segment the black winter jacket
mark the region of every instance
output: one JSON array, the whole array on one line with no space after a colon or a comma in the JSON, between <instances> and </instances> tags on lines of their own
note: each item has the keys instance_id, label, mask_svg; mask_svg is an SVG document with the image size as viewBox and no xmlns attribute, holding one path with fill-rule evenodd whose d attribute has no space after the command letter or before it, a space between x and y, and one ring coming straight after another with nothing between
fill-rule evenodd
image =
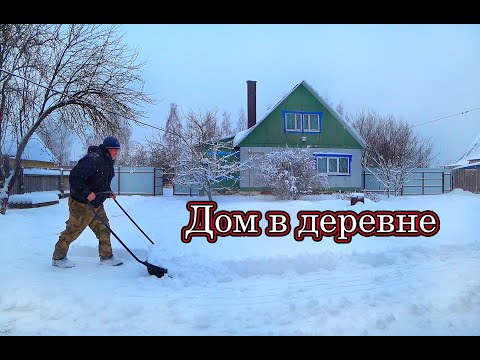
<instances>
[{"instance_id":1,"label":"black winter jacket","mask_svg":"<svg viewBox=\"0 0 480 360\"><path fill-rule=\"evenodd\" d=\"M70 171L69 179L70 185L70 196L77 201L84 203L88 203L87 196L92 192L96 193L96 198L90 203L95 207L100 206L109 196L111 192L111 181L115 175L114 170L114 161L111 157L107 149L102 144L98 146L90 146L86 155L78 161L77 165Z\"/></svg>"}]
</instances>

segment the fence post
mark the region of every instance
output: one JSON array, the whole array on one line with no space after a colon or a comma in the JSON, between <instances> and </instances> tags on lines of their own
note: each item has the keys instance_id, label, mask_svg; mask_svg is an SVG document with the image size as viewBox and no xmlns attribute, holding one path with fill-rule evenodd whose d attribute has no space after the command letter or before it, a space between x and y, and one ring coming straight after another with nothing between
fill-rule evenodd
<instances>
[{"instance_id":1,"label":"fence post","mask_svg":"<svg viewBox=\"0 0 480 360\"><path fill-rule=\"evenodd\" d=\"M24 194L25 193L25 189L24 172L24 168L22 167L20 167L20 174L19 178L20 194Z\"/></svg>"},{"instance_id":2,"label":"fence post","mask_svg":"<svg viewBox=\"0 0 480 360\"><path fill-rule=\"evenodd\" d=\"M117 190L119 196L120 194L120 168L119 166L117 167L118 173L118 188Z\"/></svg>"},{"instance_id":3,"label":"fence post","mask_svg":"<svg viewBox=\"0 0 480 360\"><path fill-rule=\"evenodd\" d=\"M64 199L64 185L63 170L64 172L63 168L60 168L60 173L59 186L62 199L63 197Z\"/></svg>"},{"instance_id":4,"label":"fence post","mask_svg":"<svg viewBox=\"0 0 480 360\"><path fill-rule=\"evenodd\" d=\"M156 196L156 167L153 167L153 196Z\"/></svg>"},{"instance_id":5,"label":"fence post","mask_svg":"<svg viewBox=\"0 0 480 360\"><path fill-rule=\"evenodd\" d=\"M422 170L421 174L422 178L422 195L424 195L425 185L425 174Z\"/></svg>"},{"instance_id":6,"label":"fence post","mask_svg":"<svg viewBox=\"0 0 480 360\"><path fill-rule=\"evenodd\" d=\"M442 170L442 194L446 193L445 192L445 174Z\"/></svg>"},{"instance_id":7,"label":"fence post","mask_svg":"<svg viewBox=\"0 0 480 360\"><path fill-rule=\"evenodd\" d=\"M476 194L480 193L478 191L478 180L480 173L479 171L475 171L475 194Z\"/></svg>"},{"instance_id":8,"label":"fence post","mask_svg":"<svg viewBox=\"0 0 480 360\"><path fill-rule=\"evenodd\" d=\"M366 189L366 173L364 169L362 169L362 186L364 192Z\"/></svg>"}]
</instances>

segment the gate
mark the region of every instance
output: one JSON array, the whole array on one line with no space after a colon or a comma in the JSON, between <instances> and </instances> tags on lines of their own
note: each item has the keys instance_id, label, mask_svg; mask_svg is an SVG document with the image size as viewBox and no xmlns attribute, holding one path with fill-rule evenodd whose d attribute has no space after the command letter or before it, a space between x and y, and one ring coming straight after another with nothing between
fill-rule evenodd
<instances>
[{"instance_id":1,"label":"gate","mask_svg":"<svg viewBox=\"0 0 480 360\"><path fill-rule=\"evenodd\" d=\"M150 167L115 167L115 176L112 181L111 186L113 192L119 195L163 195L163 170L158 168Z\"/></svg>"}]
</instances>

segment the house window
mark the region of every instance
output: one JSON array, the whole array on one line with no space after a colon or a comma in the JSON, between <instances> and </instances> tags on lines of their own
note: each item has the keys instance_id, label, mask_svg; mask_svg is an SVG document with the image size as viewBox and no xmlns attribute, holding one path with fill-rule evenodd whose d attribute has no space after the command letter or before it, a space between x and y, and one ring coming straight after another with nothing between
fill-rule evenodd
<instances>
[{"instance_id":1,"label":"house window","mask_svg":"<svg viewBox=\"0 0 480 360\"><path fill-rule=\"evenodd\" d=\"M307 132L318 132L320 128L319 125L319 115L317 114L304 114L304 131Z\"/></svg>"},{"instance_id":2,"label":"house window","mask_svg":"<svg viewBox=\"0 0 480 360\"><path fill-rule=\"evenodd\" d=\"M286 130L289 131L301 131L302 129L302 114L291 113L287 113L289 114L286 114Z\"/></svg>"},{"instance_id":3,"label":"house window","mask_svg":"<svg viewBox=\"0 0 480 360\"><path fill-rule=\"evenodd\" d=\"M316 156L317 164L317 168L318 172L323 173L330 175L350 175L350 171L351 165L352 155L332 154L313 154Z\"/></svg>"},{"instance_id":4,"label":"house window","mask_svg":"<svg viewBox=\"0 0 480 360\"><path fill-rule=\"evenodd\" d=\"M321 133L321 121L322 113L303 112L293 111L284 111L283 113L285 125L285 132L311 132Z\"/></svg>"}]
</instances>

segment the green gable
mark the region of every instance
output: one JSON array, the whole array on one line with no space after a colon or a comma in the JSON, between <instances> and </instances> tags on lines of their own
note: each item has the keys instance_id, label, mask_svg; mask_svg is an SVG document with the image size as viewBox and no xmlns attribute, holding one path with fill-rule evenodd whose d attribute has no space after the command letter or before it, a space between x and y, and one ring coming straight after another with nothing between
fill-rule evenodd
<instances>
[{"instance_id":1,"label":"green gable","mask_svg":"<svg viewBox=\"0 0 480 360\"><path fill-rule=\"evenodd\" d=\"M256 126L248 130L248 135L235 146L244 147L304 147L306 146L322 148L363 149L362 139L354 131L330 106L324 102L308 84L304 81L298 85L275 106L261 121L257 122ZM320 113L320 133L304 132L289 132L285 131L284 111L305 112ZM302 143L302 137L306 137L306 141Z\"/></svg>"}]
</instances>

